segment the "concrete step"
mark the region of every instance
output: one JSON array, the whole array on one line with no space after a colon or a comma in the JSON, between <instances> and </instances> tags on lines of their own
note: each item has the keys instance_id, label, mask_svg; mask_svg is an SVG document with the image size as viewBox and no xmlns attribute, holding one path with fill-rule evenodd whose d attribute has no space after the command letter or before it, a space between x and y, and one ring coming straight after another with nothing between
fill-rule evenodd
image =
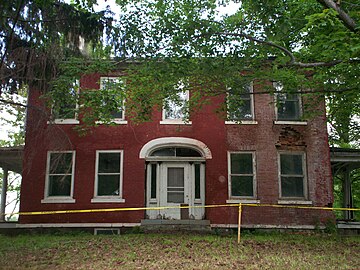
<instances>
[{"instance_id":1,"label":"concrete step","mask_svg":"<svg viewBox=\"0 0 360 270\"><path fill-rule=\"evenodd\" d=\"M145 219L141 221L141 229L145 232L201 232L211 232L210 221L208 220L175 220L155 219Z\"/></svg>"}]
</instances>

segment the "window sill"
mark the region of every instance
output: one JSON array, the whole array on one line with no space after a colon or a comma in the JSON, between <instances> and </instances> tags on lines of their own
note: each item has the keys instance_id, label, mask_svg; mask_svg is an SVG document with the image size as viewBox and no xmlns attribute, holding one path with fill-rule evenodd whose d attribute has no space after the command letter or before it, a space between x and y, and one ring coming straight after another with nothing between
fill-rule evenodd
<instances>
[{"instance_id":1,"label":"window sill","mask_svg":"<svg viewBox=\"0 0 360 270\"><path fill-rule=\"evenodd\" d=\"M119 119L113 119L113 120L109 122L109 124L113 123L117 124L122 125L128 124L128 121L127 120ZM101 121L100 121L96 121L95 124L99 124L101 125L105 123Z\"/></svg>"},{"instance_id":2,"label":"window sill","mask_svg":"<svg viewBox=\"0 0 360 270\"><path fill-rule=\"evenodd\" d=\"M167 124L168 125L191 125L192 123L192 121L190 121L186 122L182 120L178 120L174 119L176 120L164 120L160 121L160 124L163 125Z\"/></svg>"},{"instance_id":3,"label":"window sill","mask_svg":"<svg viewBox=\"0 0 360 270\"><path fill-rule=\"evenodd\" d=\"M78 124L80 123L79 120L73 119L56 119L53 121L48 121L47 124Z\"/></svg>"},{"instance_id":4,"label":"window sill","mask_svg":"<svg viewBox=\"0 0 360 270\"><path fill-rule=\"evenodd\" d=\"M307 125L307 121L274 121L274 124L279 125Z\"/></svg>"},{"instance_id":5,"label":"window sill","mask_svg":"<svg viewBox=\"0 0 360 270\"><path fill-rule=\"evenodd\" d=\"M312 201L304 200L278 200L278 204L283 205L312 205L313 203Z\"/></svg>"},{"instance_id":6,"label":"window sill","mask_svg":"<svg viewBox=\"0 0 360 270\"><path fill-rule=\"evenodd\" d=\"M42 199L41 202L42 203L70 203L75 203L75 199L71 198L53 198L49 197L49 198Z\"/></svg>"},{"instance_id":7,"label":"window sill","mask_svg":"<svg viewBox=\"0 0 360 270\"><path fill-rule=\"evenodd\" d=\"M260 200L252 199L230 199L226 200L226 203L235 204L241 203L244 204L259 204L260 202Z\"/></svg>"},{"instance_id":8,"label":"window sill","mask_svg":"<svg viewBox=\"0 0 360 270\"><path fill-rule=\"evenodd\" d=\"M258 122L254 120L242 120L237 122L235 121L225 121L225 124L230 125L254 125L258 124Z\"/></svg>"},{"instance_id":9,"label":"window sill","mask_svg":"<svg viewBox=\"0 0 360 270\"><path fill-rule=\"evenodd\" d=\"M125 199L119 197L117 198L110 198L108 197L104 198L99 197L91 199L91 203L124 203L125 201Z\"/></svg>"}]
</instances>

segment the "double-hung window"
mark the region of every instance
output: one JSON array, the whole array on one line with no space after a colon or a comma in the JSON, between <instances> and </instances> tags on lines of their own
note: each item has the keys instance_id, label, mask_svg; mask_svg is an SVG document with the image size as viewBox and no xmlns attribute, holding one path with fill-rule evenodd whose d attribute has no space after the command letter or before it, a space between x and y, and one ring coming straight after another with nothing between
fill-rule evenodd
<instances>
[{"instance_id":1,"label":"double-hung window","mask_svg":"<svg viewBox=\"0 0 360 270\"><path fill-rule=\"evenodd\" d=\"M279 152L279 163L280 197L282 199L305 199L307 194L306 174L305 159L305 153L299 152Z\"/></svg>"},{"instance_id":2,"label":"double-hung window","mask_svg":"<svg viewBox=\"0 0 360 270\"><path fill-rule=\"evenodd\" d=\"M228 109L227 118L227 123L229 124L238 122L240 123L242 122L247 123L254 119L253 86L252 82L242 87L238 88L233 87L228 89L227 102L227 111Z\"/></svg>"},{"instance_id":3,"label":"double-hung window","mask_svg":"<svg viewBox=\"0 0 360 270\"><path fill-rule=\"evenodd\" d=\"M100 115L103 117L110 117L112 122L119 124L126 124L125 118L124 95L124 81L117 77L100 77L100 87L102 102L103 109L105 109L110 112L110 115Z\"/></svg>"},{"instance_id":4,"label":"double-hung window","mask_svg":"<svg viewBox=\"0 0 360 270\"><path fill-rule=\"evenodd\" d=\"M69 85L65 93L63 93L61 97L61 101L57 102L52 108L52 118L54 119L54 123L59 124L79 124L78 117L78 104L77 99L78 101L79 87L79 80L75 80L72 84Z\"/></svg>"},{"instance_id":5,"label":"double-hung window","mask_svg":"<svg viewBox=\"0 0 360 270\"><path fill-rule=\"evenodd\" d=\"M161 124L179 124L192 123L189 121L185 121L188 117L188 109L189 95L189 91L185 89L185 85L183 82L179 82L175 87L177 91L172 98L165 99L163 108Z\"/></svg>"},{"instance_id":6,"label":"double-hung window","mask_svg":"<svg viewBox=\"0 0 360 270\"><path fill-rule=\"evenodd\" d=\"M53 202L54 203L67 203L76 202L73 198L74 171L75 161L75 151L62 151L60 152L48 152L47 159L46 178L45 187L45 191L43 203Z\"/></svg>"},{"instance_id":7,"label":"double-hung window","mask_svg":"<svg viewBox=\"0 0 360 270\"><path fill-rule=\"evenodd\" d=\"M230 199L244 199L248 198L252 199L256 198L256 185L255 162L255 152L228 152L229 188L229 195Z\"/></svg>"},{"instance_id":8,"label":"double-hung window","mask_svg":"<svg viewBox=\"0 0 360 270\"><path fill-rule=\"evenodd\" d=\"M123 150L106 150L102 151L96 151L96 167L95 180L94 197L91 202L124 202L122 195L122 188L123 154Z\"/></svg>"},{"instance_id":9,"label":"double-hung window","mask_svg":"<svg viewBox=\"0 0 360 270\"><path fill-rule=\"evenodd\" d=\"M276 115L277 121L300 121L301 119L302 114L301 105L301 98L300 94L296 93L288 93L284 91L284 87L282 83L278 82L274 82L273 85L275 89L276 107Z\"/></svg>"}]
</instances>

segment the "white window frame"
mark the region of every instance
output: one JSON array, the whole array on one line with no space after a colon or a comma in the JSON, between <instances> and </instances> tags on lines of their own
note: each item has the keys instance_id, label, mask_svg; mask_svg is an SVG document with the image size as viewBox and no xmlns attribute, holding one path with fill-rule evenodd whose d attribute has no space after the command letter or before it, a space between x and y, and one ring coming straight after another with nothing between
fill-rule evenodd
<instances>
[{"instance_id":1,"label":"white window frame","mask_svg":"<svg viewBox=\"0 0 360 270\"><path fill-rule=\"evenodd\" d=\"M112 118L112 122L113 122L116 124L126 124L128 123L126 119L125 121L125 100L123 100L122 111L122 117L120 118ZM119 77L102 77L104 76L100 77L100 89L103 89L104 87L104 81L113 80L113 81L115 80L122 81L125 85L125 82ZM100 121L96 121L96 124L101 124L104 122Z\"/></svg>"},{"instance_id":2,"label":"white window frame","mask_svg":"<svg viewBox=\"0 0 360 270\"><path fill-rule=\"evenodd\" d=\"M175 119L170 119L166 118L166 110L164 107L162 110L162 121L161 119L160 124L184 124L184 125L188 124L189 125L193 123L190 121L184 121L184 119L183 118ZM186 91L181 91L186 94L186 98L185 102L189 102L190 97L190 93L189 90L184 90Z\"/></svg>"},{"instance_id":3,"label":"white window frame","mask_svg":"<svg viewBox=\"0 0 360 270\"><path fill-rule=\"evenodd\" d=\"M55 124L78 124L80 123L78 119L78 115L77 110L79 109L79 105L78 102L76 102L75 107L74 118L55 118L54 121ZM80 92L80 81L78 80L77 79L75 83L78 87L77 94L81 93ZM52 108L51 112L52 116L54 112ZM50 122L49 120L48 125Z\"/></svg>"},{"instance_id":4,"label":"white window frame","mask_svg":"<svg viewBox=\"0 0 360 270\"><path fill-rule=\"evenodd\" d=\"M272 84L276 91L275 92L274 96L275 112L275 119L274 124L278 124L283 125L285 124L290 125L307 125L307 121L303 121L299 119L289 120L282 120L278 118L278 105L277 107L278 101L278 95L281 94L288 95L288 93L281 93L281 91L278 92L277 89L276 84L281 84L281 82L273 82ZM303 110L302 101L301 95L299 93L295 93L292 95L296 95L298 99L299 113L299 118L301 118L303 114Z\"/></svg>"},{"instance_id":5,"label":"white window frame","mask_svg":"<svg viewBox=\"0 0 360 270\"><path fill-rule=\"evenodd\" d=\"M254 151L228 151L227 160L228 158L228 197L229 199L225 202L228 203L260 203L260 201L256 199L257 197L257 190L256 169L256 152ZM231 176L235 175L231 173L231 155L233 154L250 154L252 155L253 177L253 196L232 196L232 192L231 194L232 189Z\"/></svg>"},{"instance_id":6,"label":"white window frame","mask_svg":"<svg viewBox=\"0 0 360 270\"><path fill-rule=\"evenodd\" d=\"M91 201L93 203L121 203L125 202L125 199L123 199L123 169L124 151L122 150L96 150L95 171L94 192L94 196ZM99 154L101 154L102 153L120 153L120 169L119 176L120 174L119 181L120 181L119 186L119 195L109 196L99 196L97 195L98 191L98 184Z\"/></svg>"},{"instance_id":7,"label":"white window frame","mask_svg":"<svg viewBox=\"0 0 360 270\"><path fill-rule=\"evenodd\" d=\"M252 115L251 119L241 119L237 121L238 120L227 120L226 119L225 124L251 124L257 124L257 122L255 119L255 113L254 104L255 106L254 100L254 96L253 81L251 81L249 87L250 85L250 93L249 91L250 97L251 115ZM227 106L227 119L230 119L228 105ZM229 96L229 90L231 90L231 88L229 87L227 87L227 96Z\"/></svg>"},{"instance_id":8,"label":"white window frame","mask_svg":"<svg viewBox=\"0 0 360 270\"><path fill-rule=\"evenodd\" d=\"M75 164L75 160L76 152L74 151L48 151L47 153L46 174L45 184L44 195L44 199L40 201L42 202L40 203L75 203L75 199L73 198L74 182ZM72 153L72 162L71 181L70 196L49 196L49 184L50 178L49 180L50 172L50 162L51 154L53 153Z\"/></svg>"},{"instance_id":9,"label":"white window frame","mask_svg":"<svg viewBox=\"0 0 360 270\"><path fill-rule=\"evenodd\" d=\"M278 203L281 204L311 204L312 202L308 200L308 182L307 178L306 153L302 151L278 151L278 173L279 195L279 199ZM289 155L301 155L302 157L303 185L303 197L283 197L282 194L282 189L281 187L282 181L281 177L283 176L281 173L281 156L282 154ZM300 175L293 175L298 177Z\"/></svg>"}]
</instances>

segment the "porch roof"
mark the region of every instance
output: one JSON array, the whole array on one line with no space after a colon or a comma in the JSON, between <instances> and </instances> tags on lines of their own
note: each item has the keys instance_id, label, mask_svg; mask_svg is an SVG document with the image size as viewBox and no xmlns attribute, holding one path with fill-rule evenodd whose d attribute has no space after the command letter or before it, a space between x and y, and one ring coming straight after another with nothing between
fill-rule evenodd
<instances>
[{"instance_id":1,"label":"porch roof","mask_svg":"<svg viewBox=\"0 0 360 270\"><path fill-rule=\"evenodd\" d=\"M335 167L341 166L341 167L345 166L349 166L351 170L355 169L360 168L360 149L352 149L344 148L330 147L330 154L331 162L332 166L337 166Z\"/></svg>"},{"instance_id":2,"label":"porch roof","mask_svg":"<svg viewBox=\"0 0 360 270\"><path fill-rule=\"evenodd\" d=\"M10 171L12 171L21 174L22 172L22 166L23 152L24 146L18 146L14 147L0 147L0 167L2 168L6 168Z\"/></svg>"}]
</instances>

